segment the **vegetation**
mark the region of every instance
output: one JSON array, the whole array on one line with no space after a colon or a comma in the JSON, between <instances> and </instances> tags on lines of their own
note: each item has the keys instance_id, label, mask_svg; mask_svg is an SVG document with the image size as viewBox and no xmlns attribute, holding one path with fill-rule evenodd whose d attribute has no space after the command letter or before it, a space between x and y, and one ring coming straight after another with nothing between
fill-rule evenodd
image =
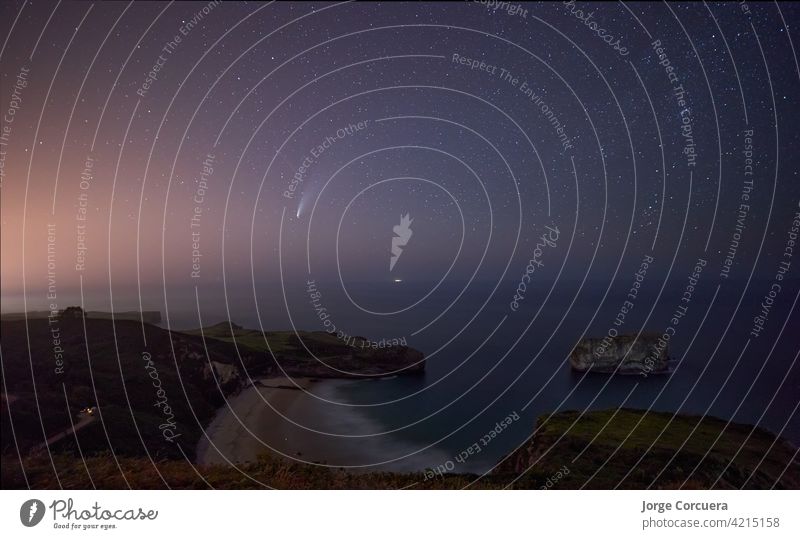
<instances>
[{"instance_id":1,"label":"vegetation","mask_svg":"<svg viewBox=\"0 0 800 539\"><path fill-rule=\"evenodd\" d=\"M64 317L55 328L46 320L2 322L3 357L2 466L2 488L166 488L468 488L650 488L771 488L800 488L800 468L794 447L765 430L715 419L625 409L587 412L563 412L540 418L534 436L485 477L451 474L426 479L425 474L357 473L298 463L265 456L258 462L236 468L220 466L199 468L192 464L197 440L224 398L240 387L241 380L219 385L214 364L224 364L247 370L251 376L278 374L276 363L264 353L265 345L262 333L224 324L203 330L203 336L173 332L137 322ZM302 345L290 332L268 332L267 337L282 366L302 370L309 368L300 357ZM320 354L339 352L344 343L325 333L303 333L303 342ZM390 365L394 362L392 349L352 352L341 357L357 366L367 358ZM179 436L170 442L163 434L165 423ZM155 402L168 403L169 413ZM96 406L96 413L80 412ZM41 443L50 438L49 450Z\"/></svg>"},{"instance_id":2,"label":"vegetation","mask_svg":"<svg viewBox=\"0 0 800 539\"><path fill-rule=\"evenodd\" d=\"M21 451L27 453L76 422L80 409L98 407L97 419L80 429L77 436L64 437L51 448L59 452L79 449L89 453L113 448L115 453L129 456L180 457L184 454L192 455L203 428L224 401L224 392L233 388L217 387L209 367L210 361L228 363L238 358L232 345L216 341L204 345L201 339L130 321L65 318L52 325L46 320L30 320L26 328L22 321L3 321L2 326L3 352L3 376L7 402L12 413L2 412L2 453ZM180 433L179 444L166 440L161 427L169 422L174 423L174 432ZM256 359L245 354L241 359L256 364Z\"/></svg>"},{"instance_id":3,"label":"vegetation","mask_svg":"<svg viewBox=\"0 0 800 539\"><path fill-rule=\"evenodd\" d=\"M565 412L540 419L541 428L531 442L512 455L489 475L449 474L428 478L422 473L349 473L345 470L301 464L265 454L258 462L235 467L221 466L198 467L183 459L151 459L115 455L104 451L84 459L73 453L55 453L52 462L43 454L26 457L22 468L14 455L3 454L2 483L4 488L102 488L247 489L251 488L318 489L360 488L379 489L412 488L416 489L507 488L523 489L630 488L666 488L796 488L800 487L800 465L794 459L794 448L765 431L736 423L723 430L724 421L633 410L609 411L588 412L578 419L578 412ZM526 465L518 469L520 456L537 461L529 471ZM645 451L666 425L665 433L651 451ZM706 459L702 458L708 448L713 448ZM698 436L689 435L696 425ZM719 443L711 445L721 431ZM557 474L560 480L547 482Z\"/></svg>"},{"instance_id":4,"label":"vegetation","mask_svg":"<svg viewBox=\"0 0 800 539\"><path fill-rule=\"evenodd\" d=\"M626 409L583 412L568 411L540 418L534 439L509 457L499 468L506 473L519 473L538 462L535 466L567 465L571 472L559 483L559 488L647 488L653 482L657 488L707 488L713 485L720 488L800 488L800 463L795 458L796 448L763 429L713 418Z\"/></svg>"},{"instance_id":5,"label":"vegetation","mask_svg":"<svg viewBox=\"0 0 800 539\"><path fill-rule=\"evenodd\" d=\"M229 322L223 322L213 326L184 332L189 335L201 336L208 341L217 341L234 344L241 351L262 357L284 373L292 376L337 377L379 376L386 373L418 374L424 372L424 356L416 350L403 346L370 347L368 340L363 337L353 337L346 342L332 334L321 331L266 331L246 329Z\"/></svg>"}]
</instances>

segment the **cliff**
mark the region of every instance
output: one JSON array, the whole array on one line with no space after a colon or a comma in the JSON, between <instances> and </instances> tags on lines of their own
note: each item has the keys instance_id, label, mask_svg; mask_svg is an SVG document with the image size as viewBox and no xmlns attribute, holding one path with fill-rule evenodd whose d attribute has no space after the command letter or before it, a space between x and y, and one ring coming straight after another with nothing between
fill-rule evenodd
<instances>
[{"instance_id":1,"label":"cliff","mask_svg":"<svg viewBox=\"0 0 800 539\"><path fill-rule=\"evenodd\" d=\"M554 488L564 489L661 488L718 489L800 489L800 464L795 457L797 449L789 442L764 429L754 426L729 422L710 416L703 417L623 408L585 412L567 411L539 417L532 437L502 461L494 471L499 476L514 476L519 487L539 488L566 464L568 471Z\"/></svg>"},{"instance_id":2,"label":"cliff","mask_svg":"<svg viewBox=\"0 0 800 539\"><path fill-rule=\"evenodd\" d=\"M638 336L634 334L620 334L613 337L608 336L602 339L594 338L585 338L578 342L572 351L569 358L571 368L576 371L583 372L592 372L612 374L626 374L643 375L665 373L669 373L668 343L660 341L661 335L649 333L643 333Z\"/></svg>"},{"instance_id":3,"label":"cliff","mask_svg":"<svg viewBox=\"0 0 800 539\"><path fill-rule=\"evenodd\" d=\"M423 353L407 346L402 345L397 341L372 341L359 337L349 341L344 341L329 333L320 331L265 331L248 329L226 322L209 327L185 332L191 335L201 335L209 342L235 343L238 349L265 357L262 364L248 371L251 376L266 374L284 374L296 377L329 378L358 378L394 375L414 375L424 373L425 362Z\"/></svg>"}]
</instances>

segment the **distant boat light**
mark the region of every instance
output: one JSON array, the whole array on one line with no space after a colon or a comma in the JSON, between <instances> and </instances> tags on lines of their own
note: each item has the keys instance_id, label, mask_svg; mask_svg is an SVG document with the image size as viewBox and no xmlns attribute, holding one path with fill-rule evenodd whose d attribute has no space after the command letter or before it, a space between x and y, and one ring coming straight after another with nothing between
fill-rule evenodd
<instances>
[{"instance_id":1,"label":"distant boat light","mask_svg":"<svg viewBox=\"0 0 800 539\"><path fill-rule=\"evenodd\" d=\"M402 282L402 279L399 279L398 278L394 279L395 284L396 283L398 283Z\"/></svg>"}]
</instances>

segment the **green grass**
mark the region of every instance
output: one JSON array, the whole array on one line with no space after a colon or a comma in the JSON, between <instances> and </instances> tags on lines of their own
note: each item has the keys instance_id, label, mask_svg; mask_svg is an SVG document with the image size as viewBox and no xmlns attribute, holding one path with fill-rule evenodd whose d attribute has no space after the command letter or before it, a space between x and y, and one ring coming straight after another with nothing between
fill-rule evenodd
<instances>
[{"instance_id":1,"label":"green grass","mask_svg":"<svg viewBox=\"0 0 800 539\"><path fill-rule=\"evenodd\" d=\"M262 353L267 353L292 355L308 355L300 343L298 337L299 336L309 349L322 348L349 352L348 347L343 342L327 332L291 331L269 331L263 332L259 330L245 329L233 324L223 322L206 328L189 330L182 332L190 335L203 336L208 339L214 339L236 344L238 346L246 347L255 352Z\"/></svg>"},{"instance_id":2,"label":"green grass","mask_svg":"<svg viewBox=\"0 0 800 539\"><path fill-rule=\"evenodd\" d=\"M778 479L777 488L800 488L800 465L794 457L795 448L766 430L713 418L627 409L588 412L581 417L579 412L564 412L540 418L534 441L511 459L519 472L538 459L537 468L551 468L566 464L574 471L564 481L564 487L575 488L585 485L591 488L612 488L624 478L622 488L645 488L657 477L656 487L679 486L685 482L709 486L719 479L718 487L739 488L755 469L753 476L745 486L749 488L770 488Z\"/></svg>"}]
</instances>

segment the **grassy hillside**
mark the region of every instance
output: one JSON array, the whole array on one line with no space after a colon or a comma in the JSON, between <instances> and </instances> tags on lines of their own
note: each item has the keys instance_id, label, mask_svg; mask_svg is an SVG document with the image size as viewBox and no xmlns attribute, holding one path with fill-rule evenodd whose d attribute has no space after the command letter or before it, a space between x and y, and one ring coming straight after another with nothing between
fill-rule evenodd
<instances>
[{"instance_id":1,"label":"grassy hillside","mask_svg":"<svg viewBox=\"0 0 800 539\"><path fill-rule=\"evenodd\" d=\"M79 431L77 442L74 436L66 437L53 448L57 451L70 451L79 448L88 453L111 450L122 455L178 457L185 453L192 454L203 427L222 403L225 394L235 389L235 383L217 383L211 364L237 364L239 360L232 344L211 340L204 344L199 337L169 332L157 327L130 321L118 321L115 328L110 320L86 319L85 333L82 319L63 319L51 326L47 320L30 320L27 332L23 321L2 322L3 382L7 392L3 402L5 409L2 414L2 452L15 452L17 447L25 453L71 425L80 410L86 407L97 407L97 420ZM171 431L181 435L169 443L159 426L173 424ZM241 360L254 366L259 362L254 355L244 351Z\"/></svg>"},{"instance_id":2,"label":"grassy hillside","mask_svg":"<svg viewBox=\"0 0 800 539\"><path fill-rule=\"evenodd\" d=\"M431 489L480 488L558 489L593 488L647 488L655 478L654 488L685 488L693 489L718 488L800 488L800 465L794 458L795 449L767 432L744 425L733 424L723 431L724 422L717 419L647 413L637 410L622 410L612 419L613 411L590 412L578 419L578 412L565 412L539 419L541 429L533 439L487 476L447 474L426 480L424 473L410 474L382 473L350 474L340 470L300 464L264 455L258 463L240 466L239 470L227 466L196 467L184 460L174 459L153 462L144 458L121 457L117 463L110 453L95 455L84 462L73 454L56 454L52 465L45 454L24 459L24 472L13 455L4 454L2 464L2 488L59 488L53 465L64 488L100 488L175 488L180 489L215 488L230 489L270 487L288 489L362 488L383 489L408 488ZM707 459L700 459L721 431L721 437ZM652 451L644 452L666 425L666 431ZM753 479L743 483L754 469ZM696 425L697 435L688 436ZM535 466L527 470L529 464L537 460ZM732 460L740 447L741 453Z\"/></svg>"},{"instance_id":3,"label":"grassy hillside","mask_svg":"<svg viewBox=\"0 0 800 539\"><path fill-rule=\"evenodd\" d=\"M765 430L712 418L622 409L589 412L581 416L579 412L564 412L540 418L534 438L511 455L500 467L502 473L521 474L532 465L549 467L566 465L571 472L559 481L560 488L646 488L654 479L658 488L677 488L686 481L689 488L710 486L719 478L718 488L776 488L800 489L800 463L795 456L796 448Z\"/></svg>"},{"instance_id":4,"label":"grassy hillside","mask_svg":"<svg viewBox=\"0 0 800 539\"><path fill-rule=\"evenodd\" d=\"M424 370L424 357L422 353L406 346L370 347L367 340L362 337L354 337L352 342L346 342L329 333L320 331L266 331L245 329L226 321L206 328L186 331L190 335L202 336L207 340L235 343L237 347L277 362L285 373L292 376L334 377L338 378L349 377L355 378L390 374L421 374Z\"/></svg>"}]
</instances>

